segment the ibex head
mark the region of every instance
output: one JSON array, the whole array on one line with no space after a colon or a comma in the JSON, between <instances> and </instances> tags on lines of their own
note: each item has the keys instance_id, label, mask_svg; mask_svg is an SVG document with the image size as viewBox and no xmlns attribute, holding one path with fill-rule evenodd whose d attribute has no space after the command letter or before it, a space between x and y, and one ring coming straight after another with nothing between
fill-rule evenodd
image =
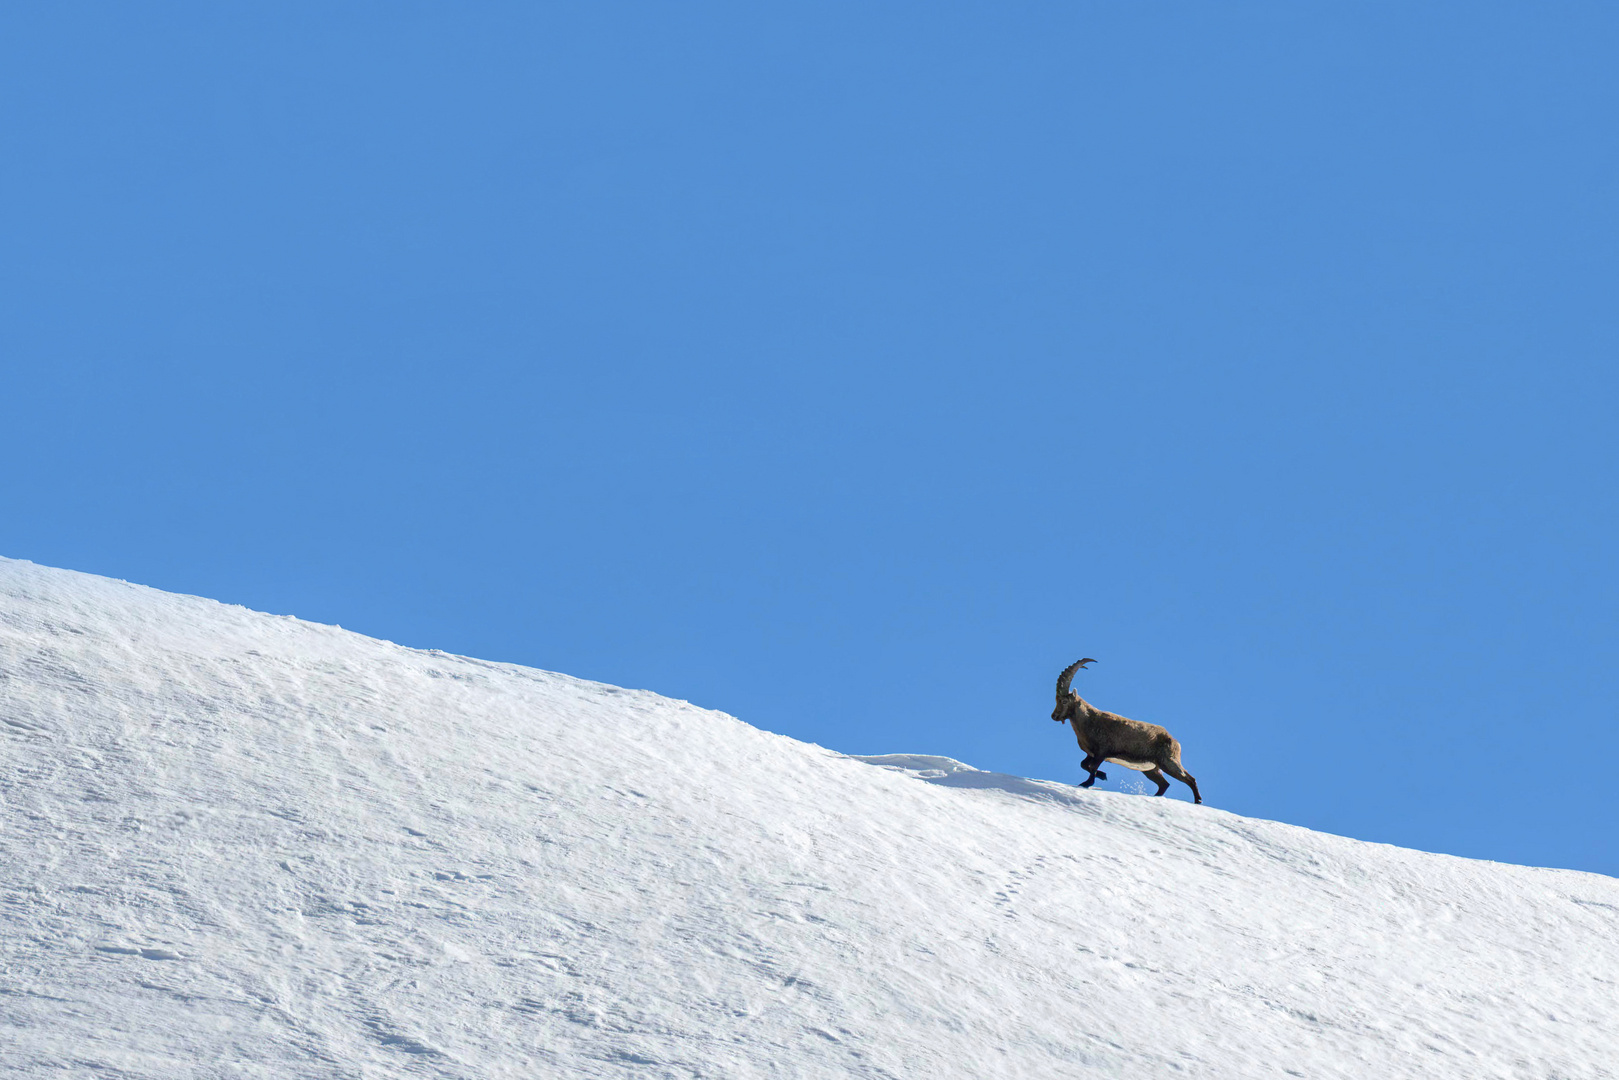
<instances>
[{"instance_id":1,"label":"ibex head","mask_svg":"<svg viewBox=\"0 0 1619 1080\"><path fill-rule=\"evenodd\" d=\"M1059 722L1069 718L1081 700L1078 694L1070 689L1071 681L1076 671L1091 663L1098 662L1091 658L1083 658L1063 670L1056 684L1056 707L1052 715L1052 720Z\"/></svg>"}]
</instances>

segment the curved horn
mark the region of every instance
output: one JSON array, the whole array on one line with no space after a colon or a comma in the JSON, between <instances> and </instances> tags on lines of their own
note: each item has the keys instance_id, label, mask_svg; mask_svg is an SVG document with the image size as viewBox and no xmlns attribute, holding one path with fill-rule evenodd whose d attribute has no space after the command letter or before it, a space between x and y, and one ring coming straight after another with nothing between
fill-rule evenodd
<instances>
[{"instance_id":1,"label":"curved horn","mask_svg":"<svg viewBox=\"0 0 1619 1080\"><path fill-rule=\"evenodd\" d=\"M1092 658L1083 658L1062 671L1057 682L1056 689L1056 695L1059 699L1063 697L1069 692L1071 681L1075 672L1090 663L1098 662Z\"/></svg>"}]
</instances>

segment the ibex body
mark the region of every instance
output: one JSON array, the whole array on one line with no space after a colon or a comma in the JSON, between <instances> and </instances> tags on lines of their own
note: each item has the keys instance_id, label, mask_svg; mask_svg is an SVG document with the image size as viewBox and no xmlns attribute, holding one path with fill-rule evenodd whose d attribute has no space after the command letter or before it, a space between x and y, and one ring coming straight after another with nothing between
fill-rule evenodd
<instances>
[{"instance_id":1,"label":"ibex body","mask_svg":"<svg viewBox=\"0 0 1619 1080\"><path fill-rule=\"evenodd\" d=\"M1196 803L1202 801L1195 778L1181 767L1179 743L1164 727L1131 719L1094 708L1069 687L1075 672L1094 660L1086 657L1067 668L1060 675L1056 689L1056 706L1052 720L1069 722L1086 757L1081 764L1090 775L1079 786L1089 788L1098 778L1107 779L1100 767L1105 760L1141 772L1158 786L1157 795L1162 796L1169 786L1165 773L1191 787Z\"/></svg>"}]
</instances>

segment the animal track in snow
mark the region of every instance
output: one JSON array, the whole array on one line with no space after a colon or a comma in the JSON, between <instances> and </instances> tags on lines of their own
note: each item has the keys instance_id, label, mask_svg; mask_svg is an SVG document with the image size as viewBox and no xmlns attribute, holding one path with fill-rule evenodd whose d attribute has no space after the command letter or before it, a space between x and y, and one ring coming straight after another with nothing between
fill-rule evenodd
<instances>
[{"instance_id":1,"label":"animal track in snow","mask_svg":"<svg viewBox=\"0 0 1619 1080\"><path fill-rule=\"evenodd\" d=\"M1046 855L1038 855L1032 864L1019 871L1015 870L1009 873L1005 884L994 895L994 905L1008 918L1016 918L1015 902L1024 884L1037 874L1044 870L1047 859Z\"/></svg>"}]
</instances>

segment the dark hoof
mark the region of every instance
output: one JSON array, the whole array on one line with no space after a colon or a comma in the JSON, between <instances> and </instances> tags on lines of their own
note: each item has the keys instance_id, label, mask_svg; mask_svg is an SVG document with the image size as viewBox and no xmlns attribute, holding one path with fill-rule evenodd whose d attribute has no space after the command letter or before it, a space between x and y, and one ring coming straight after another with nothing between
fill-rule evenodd
<instances>
[{"instance_id":1,"label":"dark hoof","mask_svg":"<svg viewBox=\"0 0 1619 1080\"><path fill-rule=\"evenodd\" d=\"M1108 779L1107 774L1099 771L1095 775L1095 779L1106 780Z\"/></svg>"},{"instance_id":2,"label":"dark hoof","mask_svg":"<svg viewBox=\"0 0 1619 1080\"><path fill-rule=\"evenodd\" d=\"M1089 788L1095 783L1095 777L1092 777L1081 783L1078 786L1082 788Z\"/></svg>"}]
</instances>

